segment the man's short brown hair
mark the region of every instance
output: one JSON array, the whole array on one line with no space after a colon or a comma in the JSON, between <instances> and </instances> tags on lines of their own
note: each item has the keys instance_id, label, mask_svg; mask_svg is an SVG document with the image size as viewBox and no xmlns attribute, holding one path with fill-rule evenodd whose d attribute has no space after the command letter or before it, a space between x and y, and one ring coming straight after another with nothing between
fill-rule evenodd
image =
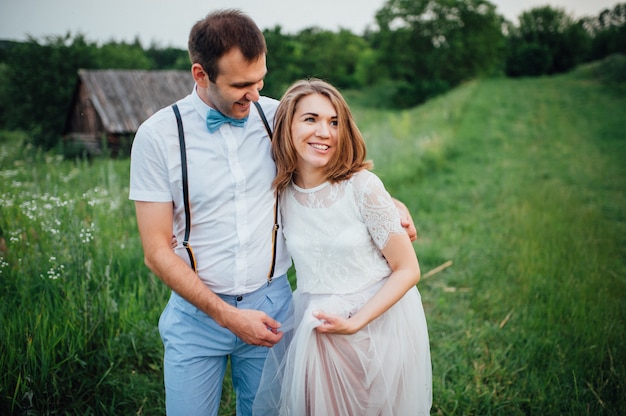
<instances>
[{"instance_id":1,"label":"man's short brown hair","mask_svg":"<svg viewBox=\"0 0 626 416\"><path fill-rule=\"evenodd\" d=\"M214 11L195 24L191 30L188 42L188 50L190 58L192 64L197 63L201 65L211 81L215 82L219 72L218 63L219 59L233 48L239 48L245 58L250 62L254 61L267 52L264 36L254 21L248 16L239 10L233 9Z\"/></svg>"}]
</instances>

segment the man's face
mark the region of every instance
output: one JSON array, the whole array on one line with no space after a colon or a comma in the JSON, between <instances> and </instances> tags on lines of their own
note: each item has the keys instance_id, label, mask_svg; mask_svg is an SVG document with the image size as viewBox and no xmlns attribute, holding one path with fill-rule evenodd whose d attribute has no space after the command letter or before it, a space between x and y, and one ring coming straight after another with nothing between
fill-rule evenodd
<instances>
[{"instance_id":1,"label":"man's face","mask_svg":"<svg viewBox=\"0 0 626 416\"><path fill-rule=\"evenodd\" d=\"M200 83L198 92L202 99L211 106L227 116L238 119L248 116L252 101L258 101L260 96L259 91L263 88L265 76L267 72L266 63L266 58L264 54L254 61L248 62L238 48L233 48L218 61L219 72L215 82L211 82L205 74L206 81L205 88L201 88Z\"/></svg>"}]
</instances>

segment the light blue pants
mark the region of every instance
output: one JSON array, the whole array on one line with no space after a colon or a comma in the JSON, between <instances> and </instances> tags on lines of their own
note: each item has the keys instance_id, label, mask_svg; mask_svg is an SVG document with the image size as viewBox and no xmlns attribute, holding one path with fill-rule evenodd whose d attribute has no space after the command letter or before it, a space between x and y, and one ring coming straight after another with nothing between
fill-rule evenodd
<instances>
[{"instance_id":1,"label":"light blue pants","mask_svg":"<svg viewBox=\"0 0 626 416\"><path fill-rule=\"evenodd\" d=\"M237 415L244 416L251 415L252 405L259 383L268 348L248 345L230 331L220 326L210 317L173 292L170 299L159 320L159 329L165 349L164 360L164 372L166 396L166 409L168 416L217 416L221 397L223 380L229 356L231 361L231 369L233 385L237 401ZM286 321L291 311L292 292L286 275L274 279L270 285L266 285L251 293L240 296L219 295L224 301L240 309L250 309L261 310L281 323Z\"/></svg>"}]
</instances>

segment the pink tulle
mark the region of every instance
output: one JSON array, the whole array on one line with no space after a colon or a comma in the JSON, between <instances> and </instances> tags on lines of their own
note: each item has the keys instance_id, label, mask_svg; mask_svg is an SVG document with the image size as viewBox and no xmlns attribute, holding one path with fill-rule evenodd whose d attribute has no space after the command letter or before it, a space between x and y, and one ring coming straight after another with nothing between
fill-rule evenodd
<instances>
[{"instance_id":1,"label":"pink tulle","mask_svg":"<svg viewBox=\"0 0 626 416\"><path fill-rule=\"evenodd\" d=\"M432 401L432 375L427 328L420 296L417 289L412 289L395 305L355 335L318 334L314 329L320 323L313 315L313 311L319 310L348 316L362 306L378 287L366 292L354 295L315 295L294 293L295 308L294 321L298 323L288 334L286 342L271 349L265 367L254 409L254 415L324 416L365 415L429 415Z\"/></svg>"}]
</instances>

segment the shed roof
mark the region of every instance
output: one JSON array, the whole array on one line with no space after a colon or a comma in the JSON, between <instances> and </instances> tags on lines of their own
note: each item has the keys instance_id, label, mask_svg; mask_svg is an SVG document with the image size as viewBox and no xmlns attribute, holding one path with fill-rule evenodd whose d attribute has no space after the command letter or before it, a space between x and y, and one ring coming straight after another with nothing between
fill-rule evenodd
<instances>
[{"instance_id":1,"label":"shed roof","mask_svg":"<svg viewBox=\"0 0 626 416\"><path fill-rule=\"evenodd\" d=\"M161 70L157 71L141 70L90 70L80 69L78 73L79 81L85 88L85 92L98 114L106 132L120 134L135 133L140 124L161 108L171 104L189 94L193 87L194 81L189 71Z\"/></svg>"}]
</instances>

